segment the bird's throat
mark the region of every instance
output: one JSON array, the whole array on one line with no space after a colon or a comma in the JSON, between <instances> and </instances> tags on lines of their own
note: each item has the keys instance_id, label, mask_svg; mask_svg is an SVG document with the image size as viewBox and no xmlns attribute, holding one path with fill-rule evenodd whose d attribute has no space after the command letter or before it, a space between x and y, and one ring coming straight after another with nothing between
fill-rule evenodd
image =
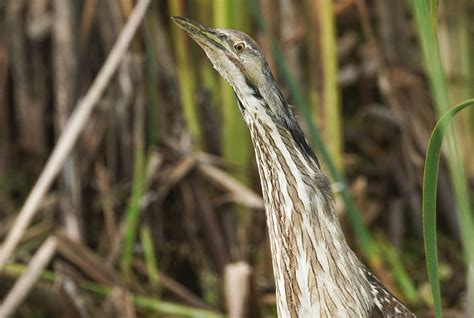
<instances>
[{"instance_id":1,"label":"bird's throat","mask_svg":"<svg viewBox=\"0 0 474 318\"><path fill-rule=\"evenodd\" d=\"M316 312L339 313L344 316L363 316L371 307L370 291L363 274L359 271L360 265L357 259L346 243L337 217L334 212L333 201L327 179L319 169L315 161L301 150L288 129L270 116L260 115L248 121L255 150L265 203L277 295L279 313L281 317L309 317ZM341 304L349 304L354 305L349 308Z\"/></svg>"}]
</instances>

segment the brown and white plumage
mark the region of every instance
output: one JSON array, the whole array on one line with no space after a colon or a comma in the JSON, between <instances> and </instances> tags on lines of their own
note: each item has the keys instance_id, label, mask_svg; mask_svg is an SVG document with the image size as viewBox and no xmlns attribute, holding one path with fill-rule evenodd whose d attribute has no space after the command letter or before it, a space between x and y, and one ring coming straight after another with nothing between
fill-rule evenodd
<instances>
[{"instance_id":1,"label":"brown and white plumage","mask_svg":"<svg viewBox=\"0 0 474 318\"><path fill-rule=\"evenodd\" d=\"M202 47L215 68L233 87L244 119L250 130L261 180L271 247L277 297L277 308L280 317L415 317L412 313L384 288L381 284L360 262L345 240L339 221L334 211L334 204L328 180L321 170L315 155L282 95L258 46L251 38L239 31L211 29L185 18L175 17L174 21L182 28Z\"/></svg>"}]
</instances>

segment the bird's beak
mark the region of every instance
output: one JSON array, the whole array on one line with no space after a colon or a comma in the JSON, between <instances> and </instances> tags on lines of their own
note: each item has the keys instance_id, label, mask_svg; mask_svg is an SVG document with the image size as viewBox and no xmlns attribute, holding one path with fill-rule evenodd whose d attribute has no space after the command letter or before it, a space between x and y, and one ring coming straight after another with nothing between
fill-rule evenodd
<instances>
[{"instance_id":1,"label":"bird's beak","mask_svg":"<svg viewBox=\"0 0 474 318\"><path fill-rule=\"evenodd\" d=\"M187 18L181 17L176 16L171 19L181 28L195 41L204 49L220 49L225 50L223 39L219 38L216 33L214 29L209 28L195 21L191 20Z\"/></svg>"}]
</instances>

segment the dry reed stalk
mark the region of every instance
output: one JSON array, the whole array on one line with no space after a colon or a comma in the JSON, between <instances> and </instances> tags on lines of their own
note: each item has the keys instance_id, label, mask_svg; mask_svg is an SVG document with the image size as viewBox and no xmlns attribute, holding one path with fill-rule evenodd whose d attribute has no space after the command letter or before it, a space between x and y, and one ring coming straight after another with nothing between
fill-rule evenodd
<instances>
[{"instance_id":1,"label":"dry reed stalk","mask_svg":"<svg viewBox=\"0 0 474 318\"><path fill-rule=\"evenodd\" d=\"M80 28L79 39L79 52L81 56L85 49L88 42L92 27L96 9L97 9L97 0L85 0L84 3L81 14Z\"/></svg>"},{"instance_id":2,"label":"dry reed stalk","mask_svg":"<svg viewBox=\"0 0 474 318\"><path fill-rule=\"evenodd\" d=\"M133 302L133 296L128 291L121 288L113 288L111 295L112 302L115 310L115 313L121 317L126 318L136 318L135 306Z\"/></svg>"},{"instance_id":3,"label":"dry reed stalk","mask_svg":"<svg viewBox=\"0 0 474 318\"><path fill-rule=\"evenodd\" d=\"M282 46L289 67L297 81L300 87L306 88L306 82L304 77L304 73L306 65L303 65L303 61L301 57L303 41L306 31L304 27L304 20L300 18L303 14L299 4L294 1L288 0L279 0L279 11L281 17L280 30Z\"/></svg>"},{"instance_id":4,"label":"dry reed stalk","mask_svg":"<svg viewBox=\"0 0 474 318\"><path fill-rule=\"evenodd\" d=\"M57 248L59 254L77 267L86 275L98 283L108 286L121 286L125 285L121 281L120 276L112 267L107 265L103 259L82 243L73 241L63 234L59 233L57 237L59 240Z\"/></svg>"},{"instance_id":5,"label":"dry reed stalk","mask_svg":"<svg viewBox=\"0 0 474 318\"><path fill-rule=\"evenodd\" d=\"M43 154L46 148L45 115L45 111L43 102L44 96L40 96L44 91L39 91L35 89L35 83L39 86L45 83L44 73L40 83L36 82L33 69L41 68L35 56L27 45L25 36L25 32L23 22L23 12L27 3L26 1L21 1L11 0L6 4L7 20L6 26L9 33L10 41L12 77L15 88L14 93L14 97L16 101L16 106L15 119L18 132L17 141L21 148L32 154Z\"/></svg>"},{"instance_id":6,"label":"dry reed stalk","mask_svg":"<svg viewBox=\"0 0 474 318\"><path fill-rule=\"evenodd\" d=\"M158 273L159 279L158 279L160 284L171 292L177 297L178 297L188 304L194 306L198 308L209 309L209 306L200 298L183 285L165 274L161 272Z\"/></svg>"},{"instance_id":7,"label":"dry reed stalk","mask_svg":"<svg viewBox=\"0 0 474 318\"><path fill-rule=\"evenodd\" d=\"M73 108L76 98L76 80L78 77L78 58L74 33L74 3L61 0L55 0L53 3L55 15L53 26L53 55L54 71L55 123L57 135L61 133ZM65 162L60 181L60 209L66 232L70 238L77 240L81 240L81 210L82 195L81 190L82 186L81 177L77 160L77 154L73 150Z\"/></svg>"},{"instance_id":8,"label":"dry reed stalk","mask_svg":"<svg viewBox=\"0 0 474 318\"><path fill-rule=\"evenodd\" d=\"M58 242L56 236L50 236L41 246L35 254L30 260L28 268L17 281L5 298L0 307L0 317L9 317L26 297L44 269L51 259L56 251Z\"/></svg>"},{"instance_id":9,"label":"dry reed stalk","mask_svg":"<svg viewBox=\"0 0 474 318\"><path fill-rule=\"evenodd\" d=\"M215 210L211 204L208 193L204 189L204 185L202 179L193 177L190 181L191 186L192 185L194 197L193 200L195 202L198 219L202 225L204 234L204 237L208 244L210 253L213 257L213 261L217 266L218 270L221 274L224 270L226 265L230 262L231 258L229 249L224 238L224 232Z\"/></svg>"},{"instance_id":10,"label":"dry reed stalk","mask_svg":"<svg viewBox=\"0 0 474 318\"><path fill-rule=\"evenodd\" d=\"M0 180L5 178L5 172L7 171L11 154L11 138L10 133L11 129L10 116L10 111L7 103L9 95L7 92L8 68L10 58L9 53L9 45L6 40L7 38L7 32L4 31L6 23L4 21L0 21L0 92L0 149L3 151L0 151Z\"/></svg>"},{"instance_id":11,"label":"dry reed stalk","mask_svg":"<svg viewBox=\"0 0 474 318\"><path fill-rule=\"evenodd\" d=\"M108 57L87 93L79 103L70 117L41 174L27 199L0 249L0 270L2 269L21 238L25 230L34 216L46 193L62 168L75 143L86 124L94 107L104 91L113 75L117 69L133 37L146 13L150 0L140 0L120 34Z\"/></svg>"},{"instance_id":12,"label":"dry reed stalk","mask_svg":"<svg viewBox=\"0 0 474 318\"><path fill-rule=\"evenodd\" d=\"M206 164L199 164L198 167L199 172L213 183L216 185L229 192L230 197L234 201L250 208L260 209L264 209L263 200L260 196L250 189L245 186L237 180L222 170L214 166Z\"/></svg>"},{"instance_id":13,"label":"dry reed stalk","mask_svg":"<svg viewBox=\"0 0 474 318\"><path fill-rule=\"evenodd\" d=\"M239 262L226 265L224 273L224 281L225 291L224 289L228 318L240 318L247 317L248 304L249 300L251 283L251 275L252 271L250 266L244 262Z\"/></svg>"},{"instance_id":14,"label":"dry reed stalk","mask_svg":"<svg viewBox=\"0 0 474 318\"><path fill-rule=\"evenodd\" d=\"M165 23L161 14L156 14L154 21L156 24L151 31L155 33L152 38L157 54L150 58L156 59L157 85L154 89L157 96L157 108L156 113L159 115L157 119L159 135L167 135L171 140L175 141L179 149L184 150L190 148L191 137L188 129L185 124L182 98L179 92L179 83L176 65L172 48L168 41L166 33Z\"/></svg>"},{"instance_id":15,"label":"dry reed stalk","mask_svg":"<svg viewBox=\"0 0 474 318\"><path fill-rule=\"evenodd\" d=\"M97 182L97 187L100 194L100 199L103 212L104 216L104 221L107 239L107 242L112 242L114 237L119 233L117 229L115 214L114 210L113 199L111 191L111 183L110 178L109 171L107 171L103 164L97 163L95 166L95 175Z\"/></svg>"}]
</instances>

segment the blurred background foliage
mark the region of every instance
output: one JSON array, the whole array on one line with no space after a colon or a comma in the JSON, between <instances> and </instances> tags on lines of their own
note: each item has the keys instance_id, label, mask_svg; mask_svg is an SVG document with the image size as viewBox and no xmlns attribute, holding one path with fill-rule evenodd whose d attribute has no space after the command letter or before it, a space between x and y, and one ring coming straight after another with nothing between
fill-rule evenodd
<instances>
[{"instance_id":1,"label":"blurred background foliage","mask_svg":"<svg viewBox=\"0 0 474 318\"><path fill-rule=\"evenodd\" d=\"M432 315L432 302L424 262L421 210L421 186L426 145L437 118L451 106L474 95L474 2L467 0L440 0L436 21L422 18L415 5L423 0L199 0L154 0L128 52L55 184L0 279L0 295L4 297L40 245L51 233L60 238L57 254L18 311L18 317L74 316L79 317L127 316L212 317L243 311L242 317L271 317L276 315L271 261L258 175L249 136L230 86L214 71L201 50L170 22L169 16L186 16L216 28L234 28L248 33L258 41L286 95L333 183L337 209L349 242L384 284L421 316ZM0 233L3 239L41 170L72 109L89 88L135 4L134 0L5 0L0 2ZM471 213L474 178L474 111L468 109L456 122L456 132L449 139L439 176L438 200L440 276L445 316L462 316L469 301L466 291L466 269L462 248L467 245L461 215ZM422 36L437 24L431 44Z\"/></svg>"}]
</instances>

